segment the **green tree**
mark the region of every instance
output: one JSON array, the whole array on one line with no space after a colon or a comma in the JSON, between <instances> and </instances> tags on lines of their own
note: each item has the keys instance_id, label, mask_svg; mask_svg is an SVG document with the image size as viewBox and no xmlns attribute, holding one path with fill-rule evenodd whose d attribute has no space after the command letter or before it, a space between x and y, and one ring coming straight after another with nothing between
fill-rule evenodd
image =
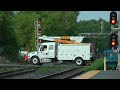
<instances>
[{"instance_id":1,"label":"green tree","mask_svg":"<svg viewBox=\"0 0 120 90\"><path fill-rule=\"evenodd\" d=\"M77 24L76 20L77 22L77 17L79 13L80 12L70 11L55 11L49 12L51 11L47 12L46 11L47 17L48 18L43 18L43 26L44 34L49 35L49 36L52 35L52 36L59 35L59 36L64 35L74 35L74 32L76 28L76 22Z\"/></svg>"},{"instance_id":2,"label":"green tree","mask_svg":"<svg viewBox=\"0 0 120 90\"><path fill-rule=\"evenodd\" d=\"M34 31L35 33L34 24L34 19L35 21L37 16L38 18L38 15L34 12L29 13L27 12L19 12L18 14L14 16L12 20L13 22L13 27L16 34L17 42L19 46L19 47L23 47L20 49L27 50L32 50L35 48L34 44L35 46L34 41L34 36L35 38Z\"/></svg>"},{"instance_id":3,"label":"green tree","mask_svg":"<svg viewBox=\"0 0 120 90\"><path fill-rule=\"evenodd\" d=\"M7 58L12 59L14 58L15 60L15 56L16 58L18 54L17 51L18 53L18 48L15 35L14 31L12 27L11 20L12 15L13 17L13 12L11 11L0 11L0 17L2 20L0 22L0 47L3 48L3 53L2 51L1 55Z\"/></svg>"}]
</instances>

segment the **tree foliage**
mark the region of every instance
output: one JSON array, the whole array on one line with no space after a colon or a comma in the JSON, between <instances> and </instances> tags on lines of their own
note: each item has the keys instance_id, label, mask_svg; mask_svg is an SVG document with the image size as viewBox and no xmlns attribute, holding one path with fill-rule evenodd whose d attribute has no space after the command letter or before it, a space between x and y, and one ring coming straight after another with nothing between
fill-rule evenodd
<instances>
[{"instance_id":1,"label":"tree foliage","mask_svg":"<svg viewBox=\"0 0 120 90\"><path fill-rule=\"evenodd\" d=\"M17 37L17 41L20 47L21 47L25 50L35 50L35 46L34 39L35 41L35 36L34 31L35 33L34 25L34 21L38 18L40 17L42 19L42 23L41 25L43 33L43 35L53 36L70 35L74 35L74 33L76 26L76 22L78 14L78 12L70 11L32 11L30 12L26 11L22 11L18 13L13 19L13 27L15 31Z\"/></svg>"},{"instance_id":2,"label":"tree foliage","mask_svg":"<svg viewBox=\"0 0 120 90\"><path fill-rule=\"evenodd\" d=\"M0 23L0 48L4 49L3 50L1 53L1 55L12 59L14 58L15 59L14 57L11 56L16 56L17 57L18 48L15 35L14 31L12 27L12 24L11 17L14 15L13 12L9 11L0 11L0 20L1 18Z\"/></svg>"}]
</instances>

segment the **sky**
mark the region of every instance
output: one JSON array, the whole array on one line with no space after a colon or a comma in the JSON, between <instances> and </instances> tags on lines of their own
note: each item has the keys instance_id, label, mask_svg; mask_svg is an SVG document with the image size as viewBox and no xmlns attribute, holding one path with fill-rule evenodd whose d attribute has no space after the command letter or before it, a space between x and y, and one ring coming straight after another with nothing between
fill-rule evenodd
<instances>
[{"instance_id":1,"label":"sky","mask_svg":"<svg viewBox=\"0 0 120 90\"><path fill-rule=\"evenodd\" d=\"M77 21L83 20L81 21L85 20L89 20L93 19L98 20L101 18L107 21L109 21L110 12L112 11L80 11L80 15L78 17Z\"/></svg>"}]
</instances>

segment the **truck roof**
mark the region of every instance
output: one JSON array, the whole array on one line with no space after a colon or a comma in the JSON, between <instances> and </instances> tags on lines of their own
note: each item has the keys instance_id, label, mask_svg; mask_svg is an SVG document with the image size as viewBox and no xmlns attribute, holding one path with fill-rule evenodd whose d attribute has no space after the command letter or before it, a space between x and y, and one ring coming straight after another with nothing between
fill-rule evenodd
<instances>
[{"instance_id":1,"label":"truck roof","mask_svg":"<svg viewBox=\"0 0 120 90\"><path fill-rule=\"evenodd\" d=\"M47 45L51 44L55 44L57 42L45 42L40 45L42 45L49 44Z\"/></svg>"},{"instance_id":2,"label":"truck roof","mask_svg":"<svg viewBox=\"0 0 120 90\"><path fill-rule=\"evenodd\" d=\"M81 43L79 44L59 44L62 46L80 46L87 45L91 45L91 43Z\"/></svg>"}]
</instances>

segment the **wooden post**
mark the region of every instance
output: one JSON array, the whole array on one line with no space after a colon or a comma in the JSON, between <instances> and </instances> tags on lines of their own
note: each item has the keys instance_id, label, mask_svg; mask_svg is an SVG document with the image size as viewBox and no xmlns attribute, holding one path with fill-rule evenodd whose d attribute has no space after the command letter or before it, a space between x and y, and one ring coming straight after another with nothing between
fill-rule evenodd
<instances>
[{"instance_id":1,"label":"wooden post","mask_svg":"<svg viewBox=\"0 0 120 90\"><path fill-rule=\"evenodd\" d=\"M106 58L104 56L104 71L106 71Z\"/></svg>"}]
</instances>

